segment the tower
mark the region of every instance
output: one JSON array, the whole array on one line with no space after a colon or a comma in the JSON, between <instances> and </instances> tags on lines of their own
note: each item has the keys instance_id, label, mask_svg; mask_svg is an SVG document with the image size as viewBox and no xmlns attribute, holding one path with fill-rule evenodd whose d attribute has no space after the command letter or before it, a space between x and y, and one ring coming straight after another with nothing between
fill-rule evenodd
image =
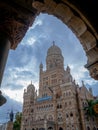
<instances>
[{"instance_id":1,"label":"tower","mask_svg":"<svg viewBox=\"0 0 98 130\"><path fill-rule=\"evenodd\" d=\"M46 61L46 65L47 71L55 69L59 69L60 68L65 69L63 68L64 66L64 59L62 55L61 49L57 46L56 46L54 42L53 41L53 45L48 49L47 54Z\"/></svg>"},{"instance_id":2,"label":"tower","mask_svg":"<svg viewBox=\"0 0 98 130\"><path fill-rule=\"evenodd\" d=\"M87 98L91 99L93 98L90 92L86 89L84 84L83 83L81 89L75 82L72 77L70 68L68 65L65 70L64 67L64 60L61 49L53 43L53 45L48 49L46 59L46 70L43 69L43 64L41 63L39 67L39 92L37 96L34 85L30 84L24 92L23 114L22 121L22 126L21 130L45 130L43 129L51 130L78 130L86 130L91 126L89 125L88 127L88 122L85 120L83 108L84 100L86 104L85 96L84 96L86 92ZM92 128L95 127L97 128L97 126L95 122L94 121ZM90 125L93 122L89 122ZM82 123L83 127L80 127Z\"/></svg>"},{"instance_id":3,"label":"tower","mask_svg":"<svg viewBox=\"0 0 98 130\"><path fill-rule=\"evenodd\" d=\"M33 85L31 81L31 85L30 83L27 87L27 90L24 90L24 94L23 99L24 97L23 102L23 107L22 114L23 112L22 121L21 128L22 130L24 126L25 127L29 126L30 127L29 123L30 124L32 121L33 123L34 115L34 102L36 98L36 93L34 85Z\"/></svg>"}]
</instances>

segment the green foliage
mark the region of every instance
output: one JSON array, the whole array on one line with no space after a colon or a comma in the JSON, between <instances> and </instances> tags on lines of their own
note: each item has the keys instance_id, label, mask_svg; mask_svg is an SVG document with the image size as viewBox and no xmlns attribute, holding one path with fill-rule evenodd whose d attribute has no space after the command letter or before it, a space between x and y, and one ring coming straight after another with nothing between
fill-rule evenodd
<instances>
[{"instance_id":1,"label":"green foliage","mask_svg":"<svg viewBox=\"0 0 98 130\"><path fill-rule=\"evenodd\" d=\"M88 106L84 107L84 111L85 110L87 115L91 117L94 116L98 116L98 115L94 110L94 105L98 104L98 100L87 100Z\"/></svg>"},{"instance_id":2,"label":"green foliage","mask_svg":"<svg viewBox=\"0 0 98 130\"><path fill-rule=\"evenodd\" d=\"M13 126L13 130L20 130L21 126L22 113L21 112L17 112L15 118L15 120Z\"/></svg>"}]
</instances>

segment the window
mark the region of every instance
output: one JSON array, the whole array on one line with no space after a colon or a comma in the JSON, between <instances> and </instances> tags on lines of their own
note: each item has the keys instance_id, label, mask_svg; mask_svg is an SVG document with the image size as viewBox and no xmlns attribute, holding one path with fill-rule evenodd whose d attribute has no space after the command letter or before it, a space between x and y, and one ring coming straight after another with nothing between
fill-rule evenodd
<instances>
[{"instance_id":1,"label":"window","mask_svg":"<svg viewBox=\"0 0 98 130\"><path fill-rule=\"evenodd\" d=\"M69 105L71 105L71 101L69 101Z\"/></svg>"},{"instance_id":2,"label":"window","mask_svg":"<svg viewBox=\"0 0 98 130\"><path fill-rule=\"evenodd\" d=\"M95 126L93 129L94 130L96 130Z\"/></svg>"},{"instance_id":3,"label":"window","mask_svg":"<svg viewBox=\"0 0 98 130\"><path fill-rule=\"evenodd\" d=\"M70 113L70 116L73 117L73 113Z\"/></svg>"},{"instance_id":4,"label":"window","mask_svg":"<svg viewBox=\"0 0 98 130\"><path fill-rule=\"evenodd\" d=\"M65 102L65 107L67 107L67 102Z\"/></svg>"},{"instance_id":5,"label":"window","mask_svg":"<svg viewBox=\"0 0 98 130\"><path fill-rule=\"evenodd\" d=\"M67 113L66 115L67 119L69 117Z\"/></svg>"},{"instance_id":6,"label":"window","mask_svg":"<svg viewBox=\"0 0 98 130\"><path fill-rule=\"evenodd\" d=\"M88 125L87 130L90 130L90 127Z\"/></svg>"}]
</instances>

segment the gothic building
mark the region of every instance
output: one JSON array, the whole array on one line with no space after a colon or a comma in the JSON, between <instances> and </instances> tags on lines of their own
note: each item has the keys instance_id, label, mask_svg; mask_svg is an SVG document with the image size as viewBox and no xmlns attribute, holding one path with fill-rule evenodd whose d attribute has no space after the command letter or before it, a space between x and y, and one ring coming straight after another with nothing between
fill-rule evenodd
<instances>
[{"instance_id":1,"label":"gothic building","mask_svg":"<svg viewBox=\"0 0 98 130\"><path fill-rule=\"evenodd\" d=\"M87 116L84 110L84 106L88 105L87 104L87 99L89 100L94 99L94 98L90 89L89 91L85 86L83 82L82 81L82 86L77 85L70 72L70 68L68 65L65 71L64 66L64 58L62 54L61 49L53 43L53 45L48 49L46 59L46 70L43 70L43 65L41 62L39 69L40 69L39 76L39 91L37 96L37 91L35 90L35 86L31 83L32 84L28 85L26 90L24 90L23 103L23 113L22 117L21 130L98 130L98 125L95 117L91 118Z\"/></svg>"}]
</instances>

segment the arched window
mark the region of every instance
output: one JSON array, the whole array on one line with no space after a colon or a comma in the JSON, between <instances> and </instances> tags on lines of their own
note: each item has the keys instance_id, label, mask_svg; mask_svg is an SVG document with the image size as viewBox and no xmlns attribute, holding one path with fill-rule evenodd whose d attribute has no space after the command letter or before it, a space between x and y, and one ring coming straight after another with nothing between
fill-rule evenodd
<instances>
[{"instance_id":1,"label":"arched window","mask_svg":"<svg viewBox=\"0 0 98 130\"><path fill-rule=\"evenodd\" d=\"M53 130L53 128L52 127L48 127L48 130Z\"/></svg>"},{"instance_id":2,"label":"arched window","mask_svg":"<svg viewBox=\"0 0 98 130\"><path fill-rule=\"evenodd\" d=\"M58 103L57 108L59 108L59 104Z\"/></svg>"},{"instance_id":3,"label":"arched window","mask_svg":"<svg viewBox=\"0 0 98 130\"><path fill-rule=\"evenodd\" d=\"M65 107L67 107L67 102L65 102Z\"/></svg>"},{"instance_id":4,"label":"arched window","mask_svg":"<svg viewBox=\"0 0 98 130\"><path fill-rule=\"evenodd\" d=\"M69 105L71 105L71 101L69 101Z\"/></svg>"},{"instance_id":5,"label":"arched window","mask_svg":"<svg viewBox=\"0 0 98 130\"><path fill-rule=\"evenodd\" d=\"M63 130L62 126L61 128L60 126L59 130Z\"/></svg>"},{"instance_id":6,"label":"arched window","mask_svg":"<svg viewBox=\"0 0 98 130\"><path fill-rule=\"evenodd\" d=\"M91 127L87 126L87 130L90 130L90 128Z\"/></svg>"},{"instance_id":7,"label":"arched window","mask_svg":"<svg viewBox=\"0 0 98 130\"><path fill-rule=\"evenodd\" d=\"M69 90L69 95L70 97L71 93Z\"/></svg>"},{"instance_id":8,"label":"arched window","mask_svg":"<svg viewBox=\"0 0 98 130\"><path fill-rule=\"evenodd\" d=\"M66 115L67 119L69 117L67 113Z\"/></svg>"},{"instance_id":9,"label":"arched window","mask_svg":"<svg viewBox=\"0 0 98 130\"><path fill-rule=\"evenodd\" d=\"M94 130L96 130L95 126L93 129Z\"/></svg>"},{"instance_id":10,"label":"arched window","mask_svg":"<svg viewBox=\"0 0 98 130\"><path fill-rule=\"evenodd\" d=\"M70 116L73 117L73 113L70 113Z\"/></svg>"},{"instance_id":11,"label":"arched window","mask_svg":"<svg viewBox=\"0 0 98 130\"><path fill-rule=\"evenodd\" d=\"M51 122L53 119L52 115L49 115L48 118Z\"/></svg>"},{"instance_id":12,"label":"arched window","mask_svg":"<svg viewBox=\"0 0 98 130\"><path fill-rule=\"evenodd\" d=\"M59 108L62 108L62 105L60 103Z\"/></svg>"}]
</instances>

